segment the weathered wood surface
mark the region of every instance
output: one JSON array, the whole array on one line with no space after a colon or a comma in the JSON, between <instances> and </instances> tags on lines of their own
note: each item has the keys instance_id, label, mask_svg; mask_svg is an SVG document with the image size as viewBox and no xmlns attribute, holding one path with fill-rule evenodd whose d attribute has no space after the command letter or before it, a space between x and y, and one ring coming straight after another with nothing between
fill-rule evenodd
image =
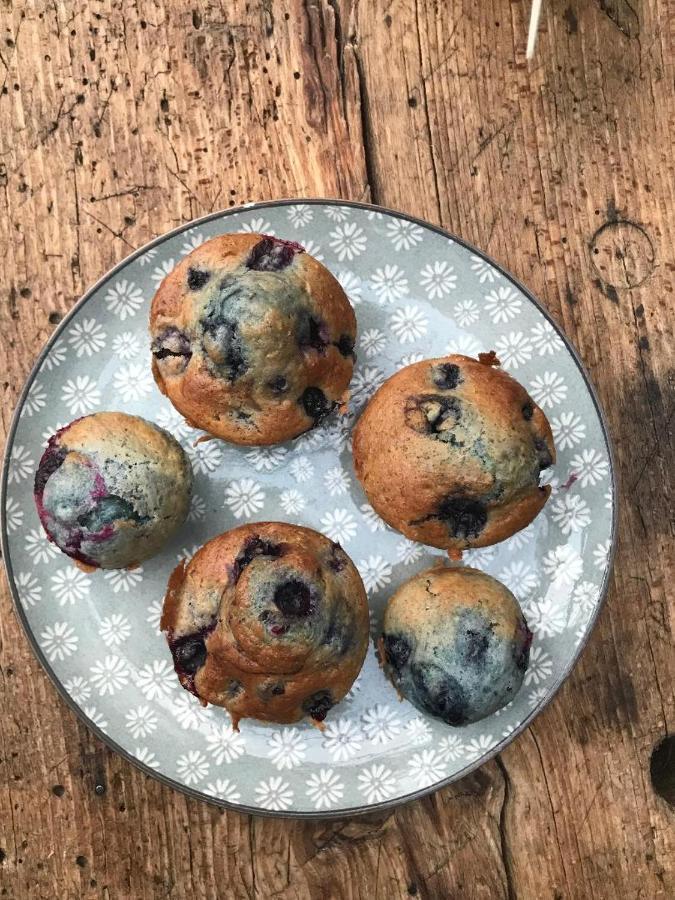
<instances>
[{"instance_id":1,"label":"weathered wood surface","mask_svg":"<svg viewBox=\"0 0 675 900\"><path fill-rule=\"evenodd\" d=\"M675 897L675 813L649 786L649 755L654 744L675 725L673 621L673 315L675 223L675 11L670 0L548 0L534 63L523 59L529 6L524 0L247 0L89 0L0 0L0 291L0 332L3 336L2 423L5 433L22 383L44 339L85 288L134 247L192 217L239 202L283 196L337 196L381 202L442 224L487 250L537 292L574 342L595 380L614 434L622 488L619 553L607 607L579 666L548 710L499 759L435 796L385 815L327 824L252 819L192 801L144 777L94 739L61 702L32 656L3 587L0 621L0 896L15 898L199 898L232 897L646 898Z\"/></svg>"}]
</instances>

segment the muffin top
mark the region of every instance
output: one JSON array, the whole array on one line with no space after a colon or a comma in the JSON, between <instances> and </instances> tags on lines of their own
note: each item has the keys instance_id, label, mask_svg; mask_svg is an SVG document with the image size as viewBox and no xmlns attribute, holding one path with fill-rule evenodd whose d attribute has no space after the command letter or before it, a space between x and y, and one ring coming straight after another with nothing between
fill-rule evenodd
<instances>
[{"instance_id":1,"label":"muffin top","mask_svg":"<svg viewBox=\"0 0 675 900\"><path fill-rule=\"evenodd\" d=\"M173 437L155 425L141 418L117 412L101 412L75 420L50 438L35 475L34 495L39 516L47 535L66 554L88 566L114 568L131 566L155 554L186 517L191 497L192 471L187 456Z\"/></svg>"},{"instance_id":2,"label":"muffin top","mask_svg":"<svg viewBox=\"0 0 675 900\"><path fill-rule=\"evenodd\" d=\"M556 460L551 430L545 415L520 384L495 365L491 354L480 361L459 355L423 361L403 368L386 381L370 401L356 426L353 441L354 467L372 506L386 522L413 540L453 551L496 543L526 526L539 512L549 496L550 487L539 487L539 473Z\"/></svg>"},{"instance_id":3,"label":"muffin top","mask_svg":"<svg viewBox=\"0 0 675 900\"><path fill-rule=\"evenodd\" d=\"M341 547L313 530L287 524L264 522L239 527L210 540L190 560L176 567L169 582L161 621L181 684L202 700L229 709L235 726L240 718L248 717L281 723L296 722L306 717L320 723L329 711L347 693L362 666L368 643L368 612L365 591L356 568Z\"/></svg>"},{"instance_id":4,"label":"muffin top","mask_svg":"<svg viewBox=\"0 0 675 900\"><path fill-rule=\"evenodd\" d=\"M386 672L399 692L419 708L451 725L461 725L482 719L511 701L521 685L528 663L532 637L516 599L505 586L493 578L473 568L440 566L418 574L401 586L391 598L385 612L380 654Z\"/></svg>"},{"instance_id":5,"label":"muffin top","mask_svg":"<svg viewBox=\"0 0 675 900\"><path fill-rule=\"evenodd\" d=\"M344 400L353 369L356 320L348 299L334 276L298 244L259 234L227 234L205 242L180 262L161 284L153 300L150 318L154 377L159 387L190 423L224 439L238 444L267 445L290 439L311 428Z\"/></svg>"}]
</instances>

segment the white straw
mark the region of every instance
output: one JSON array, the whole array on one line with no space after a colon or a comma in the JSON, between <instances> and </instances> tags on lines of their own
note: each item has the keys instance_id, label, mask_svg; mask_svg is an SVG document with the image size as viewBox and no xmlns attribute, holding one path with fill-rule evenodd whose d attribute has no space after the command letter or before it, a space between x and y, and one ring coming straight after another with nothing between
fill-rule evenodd
<instances>
[{"instance_id":1,"label":"white straw","mask_svg":"<svg viewBox=\"0 0 675 900\"><path fill-rule=\"evenodd\" d=\"M531 10L526 56L527 60L533 58L542 4L542 0L533 0Z\"/></svg>"}]
</instances>

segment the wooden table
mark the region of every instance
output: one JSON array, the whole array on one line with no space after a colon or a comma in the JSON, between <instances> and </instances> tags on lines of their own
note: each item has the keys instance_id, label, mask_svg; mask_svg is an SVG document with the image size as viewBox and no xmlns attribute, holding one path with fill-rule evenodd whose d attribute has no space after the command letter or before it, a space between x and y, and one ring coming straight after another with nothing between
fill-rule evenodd
<instances>
[{"instance_id":1,"label":"wooden table","mask_svg":"<svg viewBox=\"0 0 675 900\"><path fill-rule=\"evenodd\" d=\"M529 6L524 0L220 0L72 0L0 0L0 110L2 423L5 433L21 386L42 343L88 285L143 242L196 216L243 202L278 197L336 196L381 203L439 223L488 251L538 294L577 347L595 381L613 433L622 488L619 549L609 600L583 658L556 699L530 729L492 763L428 799L370 818L320 823L255 819L193 801L145 777L93 738L59 699L35 660L3 589L0 626L0 897L37 899L250 897L621 898L675 897L675 813L650 787L651 748L675 725L673 621L672 436L675 165L675 14L668 1L548 0L534 63L523 59Z\"/></svg>"}]
</instances>

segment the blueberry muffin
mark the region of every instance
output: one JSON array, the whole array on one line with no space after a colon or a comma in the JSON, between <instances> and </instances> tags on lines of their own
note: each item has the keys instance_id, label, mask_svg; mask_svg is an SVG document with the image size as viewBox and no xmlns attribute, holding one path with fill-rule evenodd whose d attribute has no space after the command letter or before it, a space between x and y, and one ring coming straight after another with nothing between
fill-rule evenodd
<instances>
[{"instance_id":1,"label":"blueberry muffin","mask_svg":"<svg viewBox=\"0 0 675 900\"><path fill-rule=\"evenodd\" d=\"M521 686L528 663L532 635L515 598L503 584L478 570L466 567L449 568L440 566L418 574L401 586L390 599L385 612L383 636L379 644L379 654L386 673L398 691L419 709L454 726L475 722L491 714L511 701Z\"/></svg>"},{"instance_id":2,"label":"blueberry muffin","mask_svg":"<svg viewBox=\"0 0 675 900\"><path fill-rule=\"evenodd\" d=\"M493 354L486 354L480 361L460 355L419 362L399 370L380 387L363 413L353 434L354 467L372 506L386 522L412 540L448 550L455 556L466 548L495 544L525 527L540 512L550 493L550 487L539 486L539 473L555 461L555 450L548 420L521 385L495 365Z\"/></svg>"},{"instance_id":3,"label":"blueberry muffin","mask_svg":"<svg viewBox=\"0 0 675 900\"><path fill-rule=\"evenodd\" d=\"M368 645L369 623L367 601L362 581L353 563L341 547L315 531L293 525L268 522L243 526L217 536L202 547L189 563L181 562L170 578L161 621L181 684L203 701L227 708L235 728L242 717L281 723L297 722L305 717L320 724L330 709L346 695L361 668Z\"/></svg>"},{"instance_id":4,"label":"blueberry muffin","mask_svg":"<svg viewBox=\"0 0 675 900\"><path fill-rule=\"evenodd\" d=\"M35 475L34 494L39 517L48 536L63 552L87 567L120 568L132 566L154 555L184 521L189 508L192 484L192 471L187 456L173 437L155 425L141 418L117 412L102 412L75 420L50 438Z\"/></svg>"},{"instance_id":5,"label":"blueberry muffin","mask_svg":"<svg viewBox=\"0 0 675 900\"><path fill-rule=\"evenodd\" d=\"M164 279L153 300L150 318L154 377L160 389L190 423L218 437L238 444L267 445L290 439L312 428L344 400L353 369L356 320L346 295L333 275L298 244L268 236L248 233L224 235L211 240L194 250Z\"/></svg>"}]
</instances>

